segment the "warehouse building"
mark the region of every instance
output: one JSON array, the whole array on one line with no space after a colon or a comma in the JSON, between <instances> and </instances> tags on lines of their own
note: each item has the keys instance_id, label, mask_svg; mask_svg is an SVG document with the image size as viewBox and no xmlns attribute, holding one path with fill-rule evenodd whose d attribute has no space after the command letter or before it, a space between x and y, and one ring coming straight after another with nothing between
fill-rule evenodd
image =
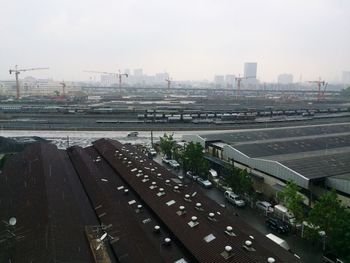
<instances>
[{"instance_id":1,"label":"warehouse building","mask_svg":"<svg viewBox=\"0 0 350 263\"><path fill-rule=\"evenodd\" d=\"M212 162L217 164L234 163L237 167L248 169L252 176L256 190L261 191L270 197L277 191L282 190L287 182L292 180L300 186L310 201L332 188L336 189L340 198L348 207L350 204L350 123L343 124L312 126L256 130L241 132L229 132L194 135L184 135L184 140L198 142L204 146Z\"/></svg>"}]
</instances>

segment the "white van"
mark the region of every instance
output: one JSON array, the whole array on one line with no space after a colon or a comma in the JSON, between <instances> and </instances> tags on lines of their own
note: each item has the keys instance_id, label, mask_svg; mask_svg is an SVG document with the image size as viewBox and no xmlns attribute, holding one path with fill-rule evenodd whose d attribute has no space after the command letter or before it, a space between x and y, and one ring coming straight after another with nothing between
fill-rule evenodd
<instances>
[{"instance_id":1,"label":"white van","mask_svg":"<svg viewBox=\"0 0 350 263\"><path fill-rule=\"evenodd\" d=\"M295 224L295 217L293 213L289 212L287 208L282 205L279 204L274 206L274 215L277 217L281 218L282 220L287 222L293 225Z\"/></svg>"},{"instance_id":2,"label":"white van","mask_svg":"<svg viewBox=\"0 0 350 263\"><path fill-rule=\"evenodd\" d=\"M287 242L286 241L271 233L270 233L265 236L280 246L288 251L290 250L290 248Z\"/></svg>"}]
</instances>

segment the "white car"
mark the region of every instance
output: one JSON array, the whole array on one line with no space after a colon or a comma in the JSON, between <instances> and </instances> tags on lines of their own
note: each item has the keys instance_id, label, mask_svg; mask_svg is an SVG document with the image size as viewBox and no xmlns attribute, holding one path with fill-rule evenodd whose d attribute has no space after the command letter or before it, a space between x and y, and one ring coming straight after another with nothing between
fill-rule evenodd
<instances>
[{"instance_id":1,"label":"white car","mask_svg":"<svg viewBox=\"0 0 350 263\"><path fill-rule=\"evenodd\" d=\"M137 137L139 133L137 132L131 132L127 134L127 137Z\"/></svg>"},{"instance_id":2,"label":"white car","mask_svg":"<svg viewBox=\"0 0 350 263\"><path fill-rule=\"evenodd\" d=\"M180 166L180 164L175 160L169 160L168 164L173 168L179 168Z\"/></svg>"},{"instance_id":3,"label":"white car","mask_svg":"<svg viewBox=\"0 0 350 263\"><path fill-rule=\"evenodd\" d=\"M198 177L197 180L197 182L205 188L210 188L212 187L212 183L208 180L206 180L200 177Z\"/></svg>"},{"instance_id":4,"label":"white car","mask_svg":"<svg viewBox=\"0 0 350 263\"><path fill-rule=\"evenodd\" d=\"M150 148L149 151L149 152L152 156L156 156L157 154L156 150L154 148Z\"/></svg>"},{"instance_id":5,"label":"white car","mask_svg":"<svg viewBox=\"0 0 350 263\"><path fill-rule=\"evenodd\" d=\"M246 205L245 201L240 198L239 195L238 195L231 191L225 191L224 195L227 200L233 204L239 207L244 207Z\"/></svg>"},{"instance_id":6,"label":"white car","mask_svg":"<svg viewBox=\"0 0 350 263\"><path fill-rule=\"evenodd\" d=\"M166 157L162 157L162 162L166 164L170 164L168 163L172 160L171 159L167 159Z\"/></svg>"},{"instance_id":7,"label":"white car","mask_svg":"<svg viewBox=\"0 0 350 263\"><path fill-rule=\"evenodd\" d=\"M265 211L266 213L270 213L274 211L272 204L268 203L270 202L262 201L257 201L256 203L256 207L261 210Z\"/></svg>"}]
</instances>

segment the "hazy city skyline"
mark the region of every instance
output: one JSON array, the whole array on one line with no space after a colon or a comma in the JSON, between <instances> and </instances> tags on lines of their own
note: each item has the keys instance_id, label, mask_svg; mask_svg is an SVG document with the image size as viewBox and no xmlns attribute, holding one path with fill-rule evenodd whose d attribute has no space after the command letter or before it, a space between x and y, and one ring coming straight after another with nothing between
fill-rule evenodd
<instances>
[{"instance_id":1,"label":"hazy city skyline","mask_svg":"<svg viewBox=\"0 0 350 263\"><path fill-rule=\"evenodd\" d=\"M282 1L272 0L260 1L256 0L240 1L180 0L162 1L158 0L144 1L139 0L125 1L75 1L59 0L44 1L35 0L31 1L0 1L1 14L0 19L0 79L15 79L9 75L8 70L18 64L20 68L49 66L51 70L23 73L20 78L30 75L37 77L71 80L87 80L92 76L82 70L112 71L141 68L145 74L153 75L158 72L168 72L174 80L213 80L214 75L243 75L244 62L258 62L258 78L262 81L276 81L279 74L286 72L293 74L296 82L302 74L303 80L316 79L320 76L329 81L340 80L342 72L350 70L350 34L349 1L341 0Z\"/></svg>"}]
</instances>

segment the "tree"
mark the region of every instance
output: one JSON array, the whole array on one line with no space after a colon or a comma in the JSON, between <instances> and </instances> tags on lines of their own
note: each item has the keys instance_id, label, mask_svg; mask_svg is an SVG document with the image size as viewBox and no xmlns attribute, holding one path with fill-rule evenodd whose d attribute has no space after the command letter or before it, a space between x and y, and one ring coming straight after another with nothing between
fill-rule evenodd
<instances>
[{"instance_id":1,"label":"tree","mask_svg":"<svg viewBox=\"0 0 350 263\"><path fill-rule=\"evenodd\" d=\"M251 178L246 169L241 170L237 168L236 168L232 165L228 165L224 167L225 181L230 188L236 193L243 194L252 194L253 190L253 184Z\"/></svg>"},{"instance_id":2,"label":"tree","mask_svg":"<svg viewBox=\"0 0 350 263\"><path fill-rule=\"evenodd\" d=\"M208 179L209 172L210 166L207 160L203 158L202 158L197 165L197 173L200 177L204 179Z\"/></svg>"},{"instance_id":3,"label":"tree","mask_svg":"<svg viewBox=\"0 0 350 263\"><path fill-rule=\"evenodd\" d=\"M224 181L228 187L230 187L235 193L237 189L236 190L237 185L236 183L238 178L238 174L239 172L237 168L235 168L233 164L229 165L228 164L224 166L223 173L224 177Z\"/></svg>"},{"instance_id":4,"label":"tree","mask_svg":"<svg viewBox=\"0 0 350 263\"><path fill-rule=\"evenodd\" d=\"M181 149L180 148L174 147L172 151L172 158L180 163L182 163L182 159L181 161L183 153Z\"/></svg>"},{"instance_id":5,"label":"tree","mask_svg":"<svg viewBox=\"0 0 350 263\"><path fill-rule=\"evenodd\" d=\"M165 158L170 158L172 157L172 153L176 143L174 139L173 138L173 134L169 135L165 133L163 137L160 137L160 149L162 153L167 157Z\"/></svg>"},{"instance_id":6,"label":"tree","mask_svg":"<svg viewBox=\"0 0 350 263\"><path fill-rule=\"evenodd\" d=\"M278 193L278 198L281 199L283 203L284 203L288 210L294 214L296 222L302 222L304 218L304 211L302 203L304 201L304 197L299 193L300 188L294 181L290 181L284 190Z\"/></svg>"},{"instance_id":7,"label":"tree","mask_svg":"<svg viewBox=\"0 0 350 263\"><path fill-rule=\"evenodd\" d=\"M338 200L336 191L333 190L320 197L319 201L316 202L314 208L310 212L308 220L312 225L317 226L311 230L318 233L319 230L325 231L327 243L327 247L332 251L336 253L337 255L350 258L349 252L350 250L350 212L341 204L340 200Z\"/></svg>"},{"instance_id":8,"label":"tree","mask_svg":"<svg viewBox=\"0 0 350 263\"><path fill-rule=\"evenodd\" d=\"M240 189L239 193L251 195L254 191L253 185L251 177L248 173L246 169L243 170L241 170L238 175L239 175L239 181Z\"/></svg>"},{"instance_id":9,"label":"tree","mask_svg":"<svg viewBox=\"0 0 350 263\"><path fill-rule=\"evenodd\" d=\"M203 146L199 143L189 142L191 143L187 144L183 152L182 157L183 166L185 171L190 171L198 175L203 178L207 178L209 167L208 161L204 158L204 150Z\"/></svg>"}]
</instances>

